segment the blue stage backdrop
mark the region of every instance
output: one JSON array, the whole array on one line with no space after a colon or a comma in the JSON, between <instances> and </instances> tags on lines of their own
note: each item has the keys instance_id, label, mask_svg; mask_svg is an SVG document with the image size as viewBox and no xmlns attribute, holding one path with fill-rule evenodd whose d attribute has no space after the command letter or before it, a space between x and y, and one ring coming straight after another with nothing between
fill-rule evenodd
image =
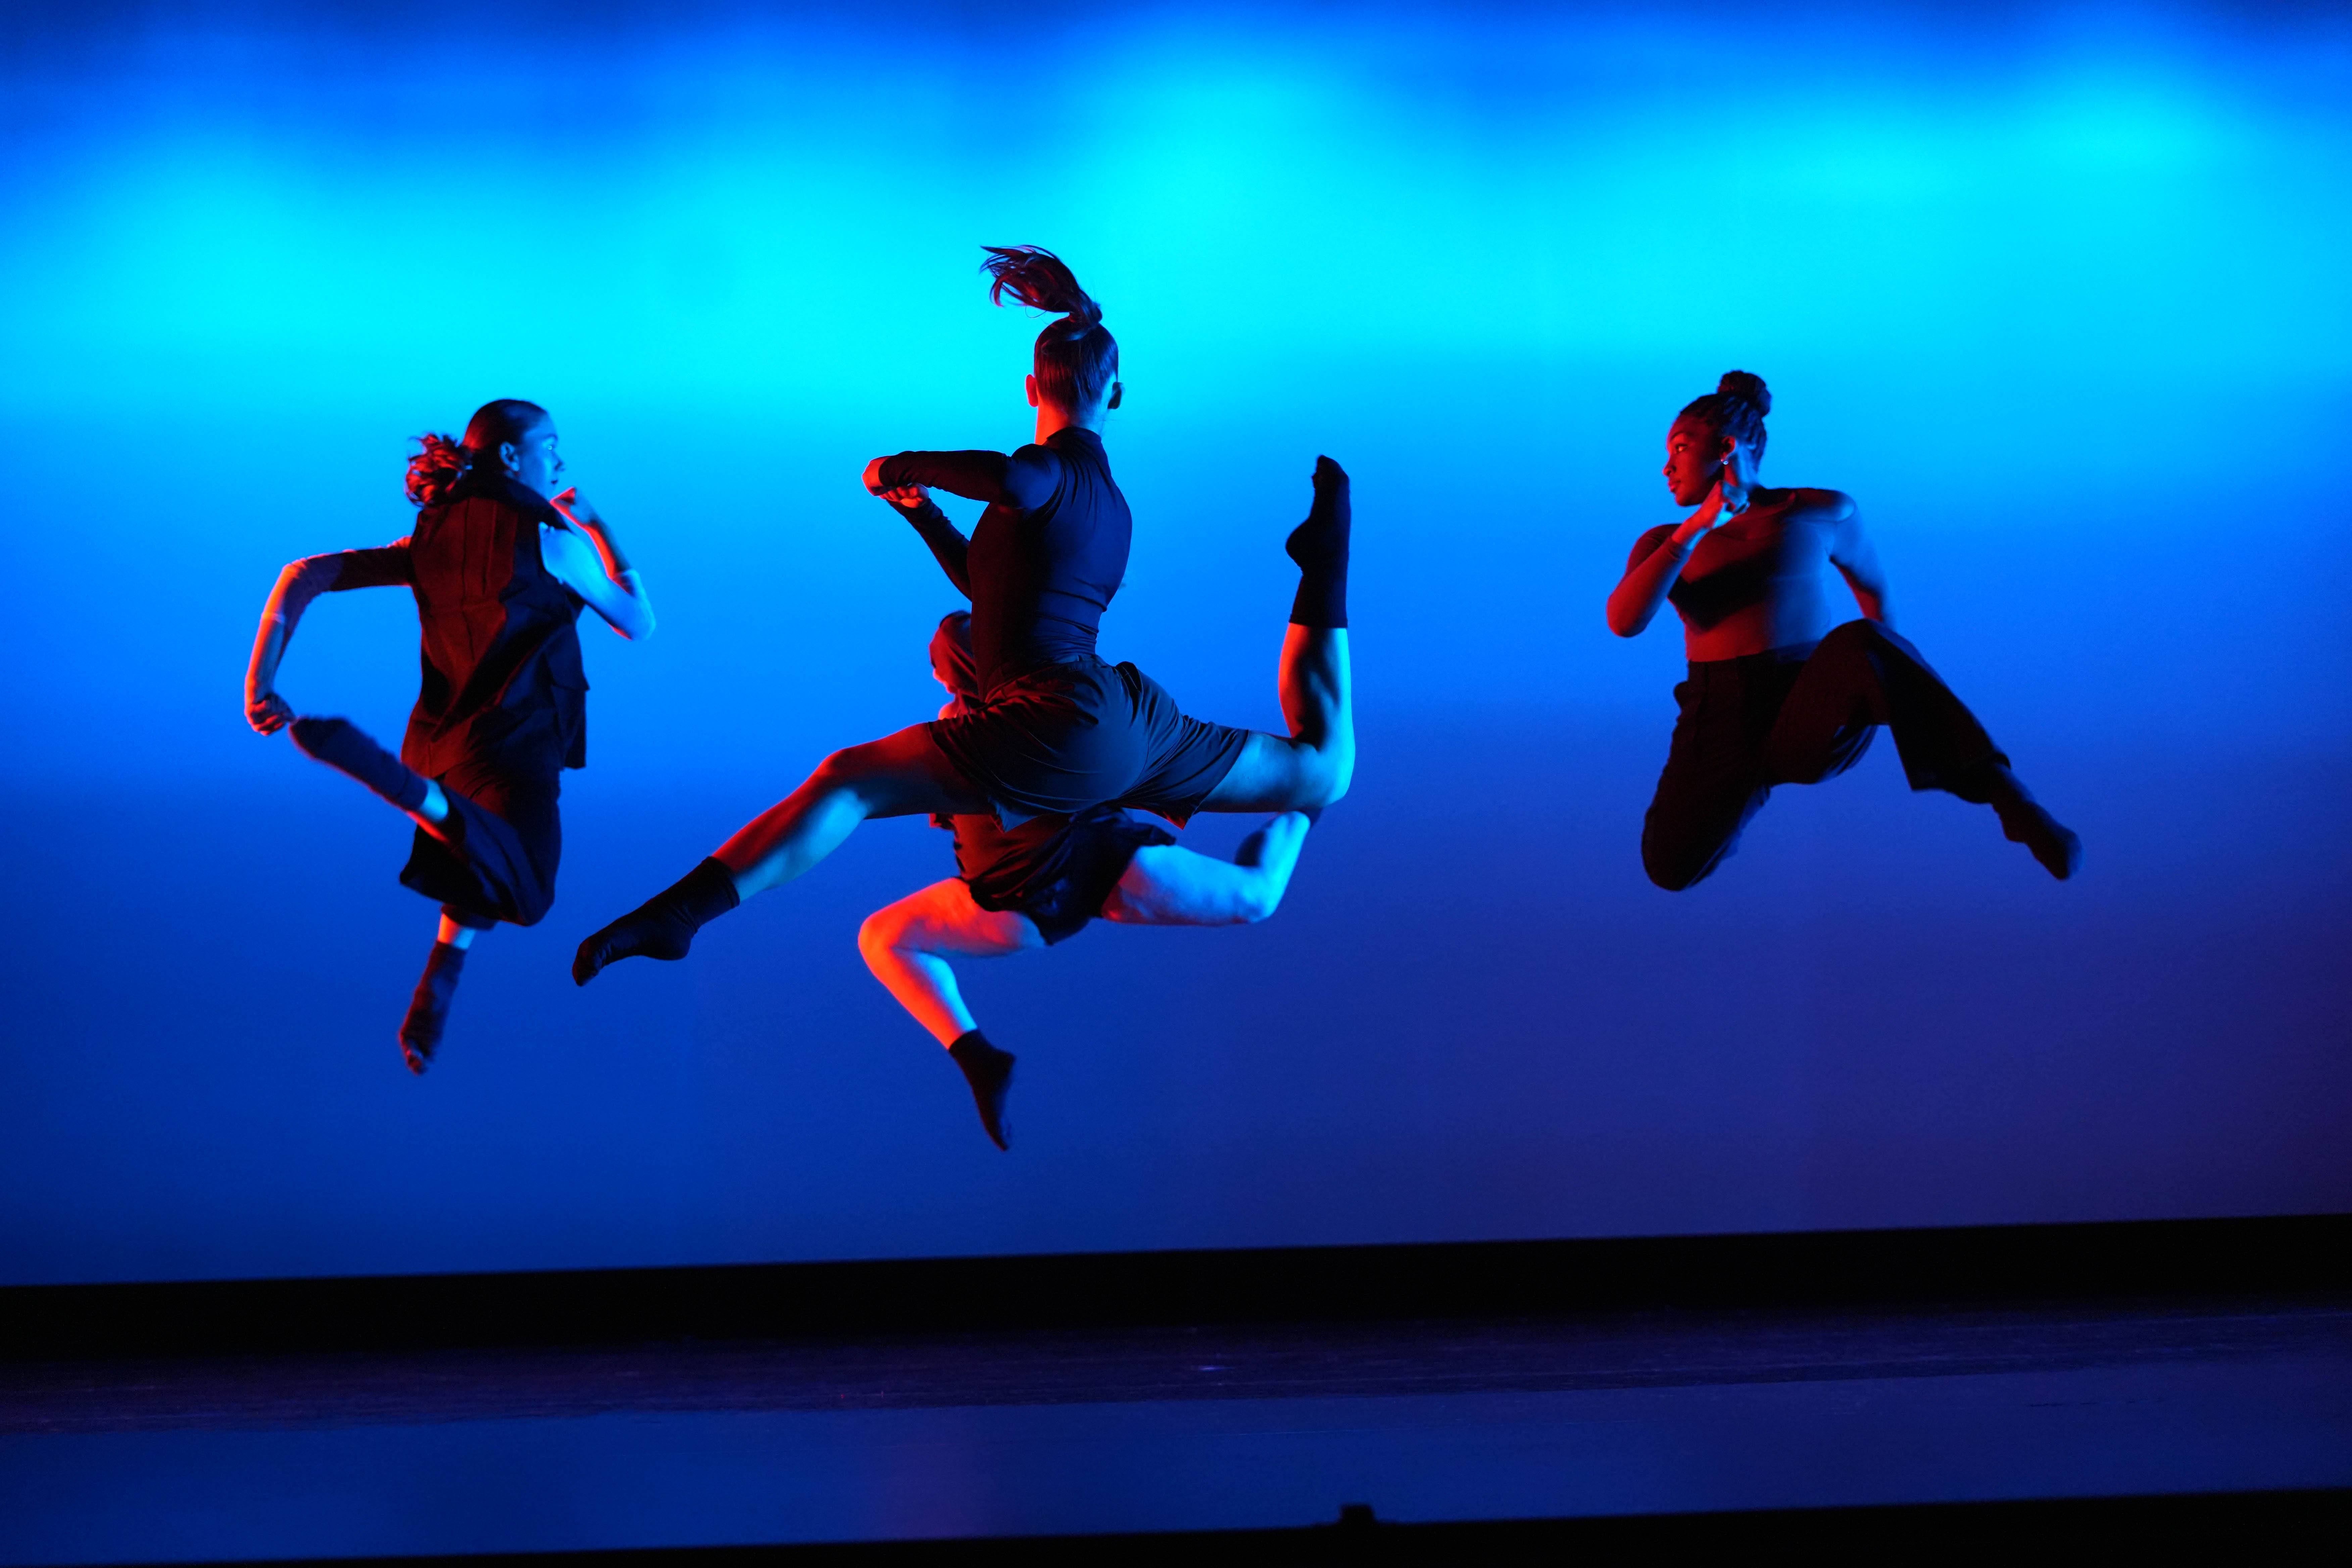
<instances>
[{"instance_id":1,"label":"blue stage backdrop","mask_svg":"<svg viewBox=\"0 0 2352 1568\"><path fill-rule=\"evenodd\" d=\"M2347 981L2352 355L2352 31L2332 7L872 6L819 16L687 3L604 7L94 6L9 13L0 97L0 417L5 417L5 916L0 916L0 1280L59 1281L2045 1221L2341 1209L2352 1201ZM955 597L915 537L857 483L875 453L1021 443L1030 316L986 305L981 244L1049 244L1108 306L1129 390L1108 438L1139 532L1103 640L1202 714L1267 726L1293 571L1279 551L1319 451L1353 468L1360 764L1355 793L1314 832L1286 907L1252 931L1096 929L1053 952L966 970L982 1019L1023 1060L1013 1152L989 1148L952 1067L862 970L853 938L864 912L950 869L946 836L895 821L709 931L688 964L627 964L583 993L565 972L578 937L680 873L834 748L929 715L924 638ZM591 768L567 779L567 862L554 915L478 946L439 1068L412 1080L392 1035L432 932L432 907L394 884L407 826L356 788L241 723L238 683L257 614L282 562L403 535L405 441L502 395L553 409L577 479L634 547L663 617L642 647L589 628ZM1677 897L1645 883L1636 840L1672 720L1677 633L1613 639L1601 608L1637 532L1675 516L1657 473L1670 416L1733 365L1767 375L1778 398L1767 479L1850 489L1878 534L1900 619L2089 847L2081 879L2054 884L1976 807L1906 793L1889 745L1826 787L1782 792L1716 879ZM394 739L416 680L412 605L383 591L323 600L302 626L281 689Z\"/></svg>"}]
</instances>

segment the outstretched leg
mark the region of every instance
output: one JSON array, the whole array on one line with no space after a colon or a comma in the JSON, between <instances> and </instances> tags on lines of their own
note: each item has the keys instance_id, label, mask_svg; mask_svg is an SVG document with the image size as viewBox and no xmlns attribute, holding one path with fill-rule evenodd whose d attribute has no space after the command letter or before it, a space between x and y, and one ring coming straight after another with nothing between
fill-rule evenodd
<instances>
[{"instance_id":1,"label":"outstretched leg","mask_svg":"<svg viewBox=\"0 0 2352 1568\"><path fill-rule=\"evenodd\" d=\"M870 970L908 1012L947 1049L967 1079L986 1132L1001 1150L1009 1146L1004 1110L1015 1058L989 1043L964 1002L947 956L999 957L1043 948L1046 943L1036 924L1022 913L980 909L963 880L950 879L926 888L875 912L860 926L859 949Z\"/></svg>"},{"instance_id":2,"label":"outstretched leg","mask_svg":"<svg viewBox=\"0 0 2352 1568\"><path fill-rule=\"evenodd\" d=\"M310 756L346 773L412 818L428 833L440 837L450 807L439 784L415 772L348 720L338 718L300 718L287 726L297 747Z\"/></svg>"},{"instance_id":3,"label":"outstretched leg","mask_svg":"<svg viewBox=\"0 0 2352 1568\"><path fill-rule=\"evenodd\" d=\"M1289 736L1255 732L1229 773L1199 806L1207 811L1318 811L1343 797L1351 781L1355 752L1345 594L1351 528L1349 479L1329 458L1319 458L1314 478L1315 498L1308 517L1291 535L1286 546L1303 573L1278 668L1278 692Z\"/></svg>"},{"instance_id":4,"label":"outstretched leg","mask_svg":"<svg viewBox=\"0 0 2352 1568\"><path fill-rule=\"evenodd\" d=\"M746 826L678 882L583 942L572 970L576 983L583 985L609 964L628 956L683 959L700 926L758 893L798 878L835 849L867 817L928 813L980 813L989 809L935 745L928 727L917 724L885 739L834 753L793 794Z\"/></svg>"},{"instance_id":5,"label":"outstretched leg","mask_svg":"<svg viewBox=\"0 0 2352 1568\"><path fill-rule=\"evenodd\" d=\"M1874 621L1856 620L1834 628L1805 661L1768 740L1771 765L1778 779L1809 784L1847 766L1860 749L1850 742L1870 724L1885 724L1893 735L1913 789L1942 789L1964 800L1994 807L2007 837L2026 847L2054 878L2067 879L2081 867L2082 841L2032 798L1976 718L1907 640Z\"/></svg>"}]
</instances>

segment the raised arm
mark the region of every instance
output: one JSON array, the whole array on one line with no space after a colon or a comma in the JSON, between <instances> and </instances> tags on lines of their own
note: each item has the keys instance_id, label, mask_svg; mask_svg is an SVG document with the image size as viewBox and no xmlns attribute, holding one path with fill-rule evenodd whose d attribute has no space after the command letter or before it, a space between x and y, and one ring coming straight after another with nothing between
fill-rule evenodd
<instances>
[{"instance_id":1,"label":"raised arm","mask_svg":"<svg viewBox=\"0 0 2352 1568\"><path fill-rule=\"evenodd\" d=\"M610 526L575 489L566 489L551 502L572 525L564 529L547 524L541 537L542 559L549 569L625 639L641 640L654 632L656 620L640 573L629 565Z\"/></svg>"},{"instance_id":2,"label":"raised arm","mask_svg":"<svg viewBox=\"0 0 2352 1568\"><path fill-rule=\"evenodd\" d=\"M1828 555L1849 586L1864 617L1893 628L1887 581L1874 550L1859 520L1858 510L1851 498L1840 492L1831 492L1837 512Z\"/></svg>"},{"instance_id":3,"label":"raised arm","mask_svg":"<svg viewBox=\"0 0 2352 1568\"><path fill-rule=\"evenodd\" d=\"M1607 601L1606 615L1610 629L1620 637L1632 637L1644 631L1660 609L1700 539L1720 523L1746 509L1746 493L1741 491L1727 504L1719 483L1696 512L1677 526L1658 526L1641 535L1630 554L1625 573Z\"/></svg>"},{"instance_id":4,"label":"raised arm","mask_svg":"<svg viewBox=\"0 0 2352 1568\"><path fill-rule=\"evenodd\" d=\"M985 451L937 452L911 451L873 460L866 473L866 486L875 495L915 485L938 489L969 499L1027 510L1040 506L1053 492L1061 476L1061 460L1049 447L1033 444L1008 455Z\"/></svg>"},{"instance_id":5,"label":"raised arm","mask_svg":"<svg viewBox=\"0 0 2352 1568\"><path fill-rule=\"evenodd\" d=\"M915 528L956 588L969 599L971 595L967 566L969 541L919 486L883 491L882 498Z\"/></svg>"},{"instance_id":6,"label":"raised arm","mask_svg":"<svg viewBox=\"0 0 2352 1568\"><path fill-rule=\"evenodd\" d=\"M406 538L386 547L321 554L299 560L283 567L263 613L249 660L245 689L246 717L254 729L264 735L277 731L295 717L292 708L274 690L276 677L287 647L305 609L320 594L378 586L407 585L414 582Z\"/></svg>"}]
</instances>

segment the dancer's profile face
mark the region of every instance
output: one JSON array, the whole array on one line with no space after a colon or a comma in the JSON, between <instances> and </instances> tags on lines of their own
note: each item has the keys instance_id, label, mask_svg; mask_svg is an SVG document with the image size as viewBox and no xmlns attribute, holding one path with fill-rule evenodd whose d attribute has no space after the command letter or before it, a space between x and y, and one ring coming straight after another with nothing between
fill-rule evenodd
<instances>
[{"instance_id":1,"label":"dancer's profile face","mask_svg":"<svg viewBox=\"0 0 2352 1568\"><path fill-rule=\"evenodd\" d=\"M551 420L541 420L524 432L518 442L502 444L501 454L509 472L516 480L543 497L554 495L561 487L559 479L564 466L558 449L558 434Z\"/></svg>"},{"instance_id":2,"label":"dancer's profile face","mask_svg":"<svg viewBox=\"0 0 2352 1568\"><path fill-rule=\"evenodd\" d=\"M1670 429L1664 474L1676 505L1696 506L1703 502L1715 484L1730 452L1731 444L1718 430L1701 421L1678 419Z\"/></svg>"}]
</instances>

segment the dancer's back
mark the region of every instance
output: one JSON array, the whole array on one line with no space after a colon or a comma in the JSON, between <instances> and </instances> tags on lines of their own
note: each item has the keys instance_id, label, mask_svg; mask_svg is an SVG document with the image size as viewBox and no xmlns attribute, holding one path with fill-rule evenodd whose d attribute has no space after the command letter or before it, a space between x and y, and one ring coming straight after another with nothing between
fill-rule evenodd
<instances>
[{"instance_id":1,"label":"dancer's back","mask_svg":"<svg viewBox=\"0 0 2352 1568\"><path fill-rule=\"evenodd\" d=\"M548 571L541 553L540 525L557 515L541 498L501 474L465 481L452 498L421 510L408 548L422 631L422 684L403 746L404 761L422 774L436 777L468 755L523 747L542 753L550 764L576 768L584 763L585 677L575 623L585 602Z\"/></svg>"},{"instance_id":2,"label":"dancer's back","mask_svg":"<svg viewBox=\"0 0 2352 1568\"><path fill-rule=\"evenodd\" d=\"M1131 546L1132 515L1111 474L1102 439L1095 430L1071 425L1008 456L987 452L908 452L882 460L878 477L887 488L924 485L989 502L967 545L933 513L913 519L950 574L972 601L971 639L982 691L990 691L1010 676L1046 664L1076 662L1093 656L1101 616L1122 583Z\"/></svg>"}]
</instances>

